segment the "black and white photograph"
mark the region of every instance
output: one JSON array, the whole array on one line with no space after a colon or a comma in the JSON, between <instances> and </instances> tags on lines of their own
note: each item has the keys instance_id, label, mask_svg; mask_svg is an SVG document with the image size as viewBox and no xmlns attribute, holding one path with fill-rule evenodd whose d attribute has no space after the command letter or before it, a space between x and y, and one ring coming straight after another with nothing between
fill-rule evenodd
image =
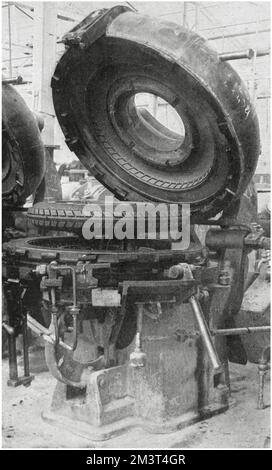
<instances>
[{"instance_id":1,"label":"black and white photograph","mask_svg":"<svg viewBox=\"0 0 272 470\"><path fill-rule=\"evenodd\" d=\"M270 108L271 102L270 69L271 21L269 1L53 1L1 1L2 132L2 450L89 450L84 464L117 467L127 464L190 465L186 450L271 450L270 435L270 216L271 206L270 147L271 137ZM130 452L125 460L122 451Z\"/></svg>"}]
</instances>

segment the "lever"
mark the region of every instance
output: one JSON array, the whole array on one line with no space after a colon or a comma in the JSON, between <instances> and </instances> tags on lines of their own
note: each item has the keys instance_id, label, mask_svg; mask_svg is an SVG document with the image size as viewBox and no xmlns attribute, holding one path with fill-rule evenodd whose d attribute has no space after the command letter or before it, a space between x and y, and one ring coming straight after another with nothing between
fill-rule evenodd
<instances>
[{"instance_id":1,"label":"lever","mask_svg":"<svg viewBox=\"0 0 272 470\"><path fill-rule=\"evenodd\" d=\"M206 347L207 351L209 357L215 372L217 373L222 372L222 366L213 343L211 334L207 324L202 310L200 305L198 301L194 295L189 298L189 302L192 308L199 328L200 334Z\"/></svg>"}]
</instances>

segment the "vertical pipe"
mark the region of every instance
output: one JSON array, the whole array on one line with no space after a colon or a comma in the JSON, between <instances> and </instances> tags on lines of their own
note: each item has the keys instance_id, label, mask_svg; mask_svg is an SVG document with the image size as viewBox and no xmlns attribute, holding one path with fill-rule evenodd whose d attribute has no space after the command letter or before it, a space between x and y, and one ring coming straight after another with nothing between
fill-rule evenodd
<instances>
[{"instance_id":1,"label":"vertical pipe","mask_svg":"<svg viewBox=\"0 0 272 470\"><path fill-rule=\"evenodd\" d=\"M57 2L34 2L33 25L33 69L32 73L33 79L32 87L33 97L33 110L39 113L43 116L45 123L43 131L43 141L46 147L54 145L55 129L55 113L52 101L50 84L57 60L56 55L57 18Z\"/></svg>"},{"instance_id":2,"label":"vertical pipe","mask_svg":"<svg viewBox=\"0 0 272 470\"><path fill-rule=\"evenodd\" d=\"M9 355L8 353L9 363L9 378L8 385L14 385L18 380L17 353L16 355L16 337L14 319L15 314L14 300L16 301L14 292L13 292L11 287L8 282L4 282L4 292L6 299L7 322L9 327L8 336L8 349Z\"/></svg>"},{"instance_id":3,"label":"vertical pipe","mask_svg":"<svg viewBox=\"0 0 272 470\"><path fill-rule=\"evenodd\" d=\"M78 339L78 317L79 309L77 312L72 315L73 321L73 335L72 346L72 350L75 351L77 347Z\"/></svg>"},{"instance_id":4,"label":"vertical pipe","mask_svg":"<svg viewBox=\"0 0 272 470\"><path fill-rule=\"evenodd\" d=\"M72 268L72 281L73 297L73 306L76 307L77 305L77 299L76 282L76 274L75 269Z\"/></svg>"},{"instance_id":5,"label":"vertical pipe","mask_svg":"<svg viewBox=\"0 0 272 470\"><path fill-rule=\"evenodd\" d=\"M263 409L265 408L264 401L264 389L265 377L266 371L261 369L259 365L258 375L259 379L258 388L258 396L257 409Z\"/></svg>"},{"instance_id":6,"label":"vertical pipe","mask_svg":"<svg viewBox=\"0 0 272 470\"><path fill-rule=\"evenodd\" d=\"M200 6L198 2L196 2L194 3L195 7L195 24L194 28L196 32L198 32L199 22L199 6Z\"/></svg>"},{"instance_id":7,"label":"vertical pipe","mask_svg":"<svg viewBox=\"0 0 272 470\"><path fill-rule=\"evenodd\" d=\"M12 48L11 39L11 13L10 8L11 10L11 6L12 5L8 4L8 31L9 49L9 76L11 79L12 75L12 51L11 46Z\"/></svg>"},{"instance_id":8,"label":"vertical pipe","mask_svg":"<svg viewBox=\"0 0 272 470\"><path fill-rule=\"evenodd\" d=\"M26 290L27 289L24 289L20 296L19 303L20 316L22 320L22 330L23 350L24 371L24 377L29 377L30 375L29 361L28 348L28 334L27 319L27 315L25 311L24 312L23 302L23 298L25 294Z\"/></svg>"},{"instance_id":9,"label":"vertical pipe","mask_svg":"<svg viewBox=\"0 0 272 470\"><path fill-rule=\"evenodd\" d=\"M257 409L263 409L265 408L264 399L264 394L265 376L267 372L270 368L270 345L263 350L258 366L258 376L259 380L258 389L258 394Z\"/></svg>"},{"instance_id":10,"label":"vertical pipe","mask_svg":"<svg viewBox=\"0 0 272 470\"><path fill-rule=\"evenodd\" d=\"M23 343L24 371L24 375L25 377L29 377L30 375L29 358L28 351L28 345L27 326L27 316L23 314L22 334L23 336Z\"/></svg>"},{"instance_id":11,"label":"vertical pipe","mask_svg":"<svg viewBox=\"0 0 272 470\"><path fill-rule=\"evenodd\" d=\"M16 341L15 334L12 334L8 336L8 340L9 358L9 375L10 381L17 381L18 379L17 354L16 356Z\"/></svg>"},{"instance_id":12,"label":"vertical pipe","mask_svg":"<svg viewBox=\"0 0 272 470\"><path fill-rule=\"evenodd\" d=\"M53 286L51 289L51 300L52 308L51 306L52 320L54 329L55 337L55 344L58 345L59 343L59 335L58 322L58 318L57 316L58 310L56 306L55 289Z\"/></svg>"},{"instance_id":13,"label":"vertical pipe","mask_svg":"<svg viewBox=\"0 0 272 470\"><path fill-rule=\"evenodd\" d=\"M183 27L186 27L187 23L187 2L184 2L183 5Z\"/></svg>"},{"instance_id":14,"label":"vertical pipe","mask_svg":"<svg viewBox=\"0 0 272 470\"><path fill-rule=\"evenodd\" d=\"M254 51L254 54L252 58L252 99L254 106L256 103L256 89L257 85L256 76L256 48Z\"/></svg>"},{"instance_id":15,"label":"vertical pipe","mask_svg":"<svg viewBox=\"0 0 272 470\"><path fill-rule=\"evenodd\" d=\"M254 106L256 103L256 89L257 85L256 76L256 51L258 44L258 35L260 26L259 23L260 14L259 16L260 9L259 11L259 7L256 3L256 14L255 33L255 43L254 54L252 58L252 98Z\"/></svg>"},{"instance_id":16,"label":"vertical pipe","mask_svg":"<svg viewBox=\"0 0 272 470\"><path fill-rule=\"evenodd\" d=\"M141 349L141 336L143 317L143 306L141 303L139 306L138 304L137 321L137 330L135 343L137 349Z\"/></svg>"}]
</instances>

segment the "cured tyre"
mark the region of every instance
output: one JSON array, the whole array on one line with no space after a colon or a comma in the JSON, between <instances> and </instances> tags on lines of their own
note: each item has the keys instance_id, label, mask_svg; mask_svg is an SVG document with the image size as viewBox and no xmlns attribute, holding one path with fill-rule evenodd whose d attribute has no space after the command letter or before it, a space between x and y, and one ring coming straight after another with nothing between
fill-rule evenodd
<instances>
[{"instance_id":1,"label":"cured tyre","mask_svg":"<svg viewBox=\"0 0 272 470\"><path fill-rule=\"evenodd\" d=\"M55 203L41 202L28 209L27 215L34 225L38 227L43 227L49 229L76 232L81 232L82 226L88 217L82 212L86 204L65 202Z\"/></svg>"},{"instance_id":2,"label":"cured tyre","mask_svg":"<svg viewBox=\"0 0 272 470\"><path fill-rule=\"evenodd\" d=\"M202 37L173 23L167 23L130 11L125 7L115 7L102 13L91 14L87 18L64 37L67 49L57 66L52 80L53 98L56 113L68 145L93 175L120 199L134 201L151 201L171 203L190 203L194 222L198 222L216 214L240 197L254 172L260 151L258 121L247 91L238 75L227 62L221 61L218 55ZM147 110L141 110L135 105L139 93L148 93L160 98L172 106L181 119L184 131L182 136L161 125Z\"/></svg>"}]
</instances>

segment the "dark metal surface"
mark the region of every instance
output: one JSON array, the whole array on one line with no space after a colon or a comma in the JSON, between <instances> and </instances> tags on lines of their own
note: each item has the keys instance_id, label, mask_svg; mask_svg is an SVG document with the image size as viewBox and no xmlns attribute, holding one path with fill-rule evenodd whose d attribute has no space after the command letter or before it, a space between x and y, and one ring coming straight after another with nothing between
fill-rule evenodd
<instances>
[{"instance_id":1,"label":"dark metal surface","mask_svg":"<svg viewBox=\"0 0 272 470\"><path fill-rule=\"evenodd\" d=\"M18 92L10 84L3 84L2 91L2 194L4 205L16 206L17 205L23 205L27 197L35 192L42 180L45 170L45 160L44 149L39 129L36 118L30 110Z\"/></svg>"},{"instance_id":2,"label":"dark metal surface","mask_svg":"<svg viewBox=\"0 0 272 470\"><path fill-rule=\"evenodd\" d=\"M30 373L29 364L28 341L28 337L26 317L26 312L24 311L23 300L25 289L18 279L9 279L5 281L3 292L6 302L6 308L4 314L6 317L6 321L2 324L8 334L9 367L9 376L8 385L15 387L22 385L28 386L34 378ZM20 376L18 373L16 339L20 333L22 333L23 345L23 354L24 374Z\"/></svg>"},{"instance_id":3,"label":"dark metal surface","mask_svg":"<svg viewBox=\"0 0 272 470\"><path fill-rule=\"evenodd\" d=\"M110 20L116 13L115 7L108 12L106 25L104 14L96 19L95 28L99 28L99 34L93 35L93 20L73 29L72 35L65 35L65 41L68 48L58 64L52 79L53 97L56 113L70 149L74 151L90 172L121 199L140 201L190 202L194 220L204 219L219 212L242 194L255 169L260 150L258 121L247 91L240 78L227 62L222 62L216 52L210 48L203 38L173 23L161 22L134 12L125 12ZM148 113L137 112L133 98L139 92L148 92L161 97L170 103L181 117L185 128L185 138L181 141L157 125Z\"/></svg>"},{"instance_id":4,"label":"dark metal surface","mask_svg":"<svg viewBox=\"0 0 272 470\"><path fill-rule=\"evenodd\" d=\"M63 236L65 237L40 237L12 240L4 244L3 250L8 260L15 259L21 263L34 263L35 266L41 263L47 263L56 259L60 263L76 263L79 261L89 261L93 263L109 264L120 263L130 263L130 266L136 262L143 265L145 263L161 263L165 262L173 264L174 262L192 260L196 257L203 259L201 244L193 241L186 252L179 250L170 250L171 245L166 241L161 241L135 240L130 243L123 243L123 241L113 240L111 244L106 240L93 240L89 242L79 237Z\"/></svg>"}]
</instances>

